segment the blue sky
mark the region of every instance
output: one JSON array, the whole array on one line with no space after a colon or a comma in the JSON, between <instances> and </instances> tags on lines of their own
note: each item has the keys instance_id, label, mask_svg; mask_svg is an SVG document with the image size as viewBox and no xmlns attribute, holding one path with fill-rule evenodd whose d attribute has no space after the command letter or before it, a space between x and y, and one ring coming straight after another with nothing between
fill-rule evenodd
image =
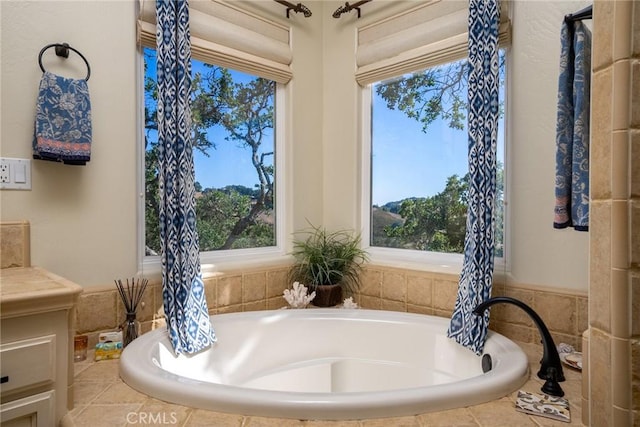
<instances>
[{"instance_id":1,"label":"blue sky","mask_svg":"<svg viewBox=\"0 0 640 427\"><path fill-rule=\"evenodd\" d=\"M388 109L384 100L373 91L372 162L372 203L379 205L392 201L397 201L410 197L422 197L434 195L443 189L447 178L455 173L462 177L468 171L466 130L451 129L441 120L437 120L430 125L427 134L422 132L422 126L418 121L406 117L403 112Z\"/></svg>"},{"instance_id":2,"label":"blue sky","mask_svg":"<svg viewBox=\"0 0 640 427\"><path fill-rule=\"evenodd\" d=\"M208 158L198 150L194 150L195 180L205 188L211 187L220 188L229 185L241 185L252 188L258 183L256 171L251 162L251 152L249 148L240 147L238 143L233 141L228 141L224 139L227 134L222 126L215 126L208 131L208 139L216 144L216 149L210 149ZM155 78L156 74L155 63L155 50L145 47L145 58L148 62L147 76ZM230 70L235 82L245 83L255 78L245 73ZM266 134L262 144L263 151L273 151L273 134ZM192 64L192 73L207 73L201 62L194 60ZM272 161L273 157L266 157L267 162Z\"/></svg>"},{"instance_id":3,"label":"blue sky","mask_svg":"<svg viewBox=\"0 0 640 427\"><path fill-rule=\"evenodd\" d=\"M389 110L382 99L372 89L373 108L372 145L372 203L379 205L409 197L422 197L431 196L443 190L448 177L454 174L461 176L467 173L467 130L450 129L442 120L437 120L430 125L427 134L423 133L421 124L415 120L406 117L404 113L396 110ZM216 145L216 150L210 150L210 158L195 150L194 155L196 179L204 188L218 188L230 185L241 185L252 188L258 183L256 172L251 162L250 148L240 148L237 142L224 140L225 132L221 126L216 126L208 132L209 137ZM235 81L248 82L253 77L239 72L231 71ZM273 151L273 135L268 135L263 142L263 151ZM194 60L193 72L204 71L204 67ZM498 160L503 161L503 149L499 143ZM149 67L148 75L155 75L155 66ZM499 128L499 141L504 133L501 121Z\"/></svg>"},{"instance_id":4,"label":"blue sky","mask_svg":"<svg viewBox=\"0 0 640 427\"><path fill-rule=\"evenodd\" d=\"M389 202L402 200L409 197L426 197L435 195L444 189L447 178L455 174L461 177L468 173L468 132L466 124L462 130L450 128L447 123L439 118L429 125L425 134L422 130L422 124L416 120L408 117L401 111L387 109L386 102L376 93L375 86L372 91L372 187L371 192L372 204L381 206ZM504 163L504 120L498 120L498 137L497 158L499 162ZM501 87L499 96L504 100L504 88ZM466 85L464 85L462 97L466 97Z\"/></svg>"},{"instance_id":5,"label":"blue sky","mask_svg":"<svg viewBox=\"0 0 640 427\"><path fill-rule=\"evenodd\" d=\"M195 150L194 157L196 180L205 188L211 187L220 188L229 185L241 185L252 188L259 183L256 171L251 160L251 149L247 147L241 147L237 141L228 141L224 139L227 134L222 126L216 126L208 131L209 140L216 144L216 149L210 151L210 158ZM264 134L261 146L261 152L274 152L273 132ZM247 83L256 77L238 71L230 70L232 76L235 82ZM197 61L193 61L193 72L200 72L205 73L206 69ZM265 163L273 164L273 156L266 156Z\"/></svg>"}]
</instances>

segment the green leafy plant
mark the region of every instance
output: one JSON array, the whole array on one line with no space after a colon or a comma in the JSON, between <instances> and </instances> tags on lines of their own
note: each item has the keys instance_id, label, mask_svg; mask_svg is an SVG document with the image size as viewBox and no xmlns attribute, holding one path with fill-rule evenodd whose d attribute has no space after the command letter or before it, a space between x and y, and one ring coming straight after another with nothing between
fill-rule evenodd
<instances>
[{"instance_id":1,"label":"green leafy plant","mask_svg":"<svg viewBox=\"0 0 640 427\"><path fill-rule=\"evenodd\" d=\"M348 230L328 231L322 227L313 226L309 229L295 233L302 237L293 241L294 247L292 254L296 261L290 272L290 279L304 284L313 290L322 285L339 285L344 289L350 292L356 291L360 285L360 275L362 264L368 261L368 253L360 247L361 240L360 235Z\"/></svg>"}]
</instances>

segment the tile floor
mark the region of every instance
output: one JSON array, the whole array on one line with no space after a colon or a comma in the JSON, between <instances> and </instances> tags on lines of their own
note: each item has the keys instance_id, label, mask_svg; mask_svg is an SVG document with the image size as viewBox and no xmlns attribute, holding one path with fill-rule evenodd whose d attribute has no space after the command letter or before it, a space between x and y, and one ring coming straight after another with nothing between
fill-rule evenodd
<instances>
[{"instance_id":1,"label":"tile floor","mask_svg":"<svg viewBox=\"0 0 640 427\"><path fill-rule=\"evenodd\" d=\"M247 416L212 412L163 402L135 391L119 378L119 360L93 362L91 351L87 361L75 363L75 408L63 419L63 427L105 427L159 425L186 427L206 426L211 427L400 427L453 426L513 427L528 426L535 427L581 425L581 373L565 366L566 381L561 384L570 403L572 420L570 424L541 417L531 416L515 411L514 406L516 392L496 401L464 408L404 417L379 419L344 421L307 421ZM542 346L518 342L528 355L532 378L523 386L523 390L538 392L543 382L535 377L542 353Z\"/></svg>"}]
</instances>

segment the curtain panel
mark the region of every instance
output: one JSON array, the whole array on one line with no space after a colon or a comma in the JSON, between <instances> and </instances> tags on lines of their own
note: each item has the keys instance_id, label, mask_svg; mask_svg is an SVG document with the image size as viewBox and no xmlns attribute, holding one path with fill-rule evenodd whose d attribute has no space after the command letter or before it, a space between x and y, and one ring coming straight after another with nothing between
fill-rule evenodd
<instances>
[{"instance_id":1,"label":"curtain panel","mask_svg":"<svg viewBox=\"0 0 640 427\"><path fill-rule=\"evenodd\" d=\"M486 338L489 319L489 312L477 317L473 312L474 307L491 297L494 262L494 236L496 181L496 155L499 109L499 77L498 32L500 11L499 0L471 0L469 7L469 58L470 71L468 83L468 131L469 183L468 198L469 202L464 245L464 258L457 296L447 336L478 354L482 353Z\"/></svg>"},{"instance_id":2,"label":"curtain panel","mask_svg":"<svg viewBox=\"0 0 640 427\"><path fill-rule=\"evenodd\" d=\"M186 0L159 0L157 4L157 79L158 105L157 109L160 210L159 216L164 310L170 339L176 353L195 353L210 346L216 339L209 316L200 269L198 236L196 226L195 199L195 182L191 133L190 89L191 85L191 65L188 4Z\"/></svg>"}]
</instances>

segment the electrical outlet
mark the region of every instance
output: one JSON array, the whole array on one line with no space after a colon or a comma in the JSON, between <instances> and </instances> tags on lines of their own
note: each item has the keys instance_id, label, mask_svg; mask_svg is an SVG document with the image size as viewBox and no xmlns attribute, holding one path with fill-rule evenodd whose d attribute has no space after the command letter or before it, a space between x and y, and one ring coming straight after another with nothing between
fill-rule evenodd
<instances>
[{"instance_id":1,"label":"electrical outlet","mask_svg":"<svg viewBox=\"0 0 640 427\"><path fill-rule=\"evenodd\" d=\"M31 163L30 159L9 158L0 158L0 189L5 190L31 190Z\"/></svg>"},{"instance_id":2,"label":"electrical outlet","mask_svg":"<svg viewBox=\"0 0 640 427\"><path fill-rule=\"evenodd\" d=\"M4 161L4 159L3 159L0 164L0 183L9 183L10 181L10 168L9 164Z\"/></svg>"}]
</instances>

